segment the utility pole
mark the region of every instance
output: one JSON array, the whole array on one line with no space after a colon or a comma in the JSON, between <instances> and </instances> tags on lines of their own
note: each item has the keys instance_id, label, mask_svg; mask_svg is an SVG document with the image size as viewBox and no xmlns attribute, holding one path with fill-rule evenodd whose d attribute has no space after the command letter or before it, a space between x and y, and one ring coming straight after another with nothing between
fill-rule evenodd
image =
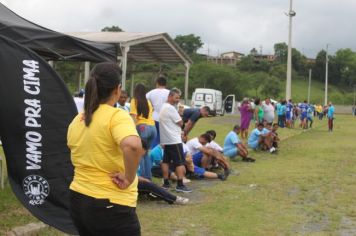
<instances>
[{"instance_id":1,"label":"utility pole","mask_svg":"<svg viewBox=\"0 0 356 236\"><path fill-rule=\"evenodd\" d=\"M290 98L291 100L291 88L292 62L292 44L291 46L292 40L292 19L296 14L292 9L292 0L290 0L290 9L288 14L286 14L289 18L289 29L288 48L287 69L287 73L286 90L286 98L287 102Z\"/></svg>"},{"instance_id":2,"label":"utility pole","mask_svg":"<svg viewBox=\"0 0 356 236\"><path fill-rule=\"evenodd\" d=\"M325 71L326 69L325 74L325 96L324 105L327 105L328 99L328 61L329 63L328 54L328 48L329 44L327 44L326 47L326 67Z\"/></svg>"},{"instance_id":3,"label":"utility pole","mask_svg":"<svg viewBox=\"0 0 356 236\"><path fill-rule=\"evenodd\" d=\"M312 69L309 69L309 78L308 93L308 104L310 104L310 100L311 88L311 81Z\"/></svg>"}]
</instances>

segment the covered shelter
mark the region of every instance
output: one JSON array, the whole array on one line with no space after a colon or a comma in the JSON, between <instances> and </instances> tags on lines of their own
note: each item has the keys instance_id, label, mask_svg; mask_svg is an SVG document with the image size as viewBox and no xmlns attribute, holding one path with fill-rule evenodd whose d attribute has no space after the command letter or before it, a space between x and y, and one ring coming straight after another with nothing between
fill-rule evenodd
<instances>
[{"instance_id":1,"label":"covered shelter","mask_svg":"<svg viewBox=\"0 0 356 236\"><path fill-rule=\"evenodd\" d=\"M90 61L95 62L110 61L117 62L116 53L117 49L115 45L111 44L89 41L77 38L45 28L27 20L18 15L0 3L0 35L8 38L34 51L47 60L57 60Z\"/></svg>"},{"instance_id":2,"label":"covered shelter","mask_svg":"<svg viewBox=\"0 0 356 236\"><path fill-rule=\"evenodd\" d=\"M115 45L121 50L117 50L117 58L121 63L123 72L122 81L122 86L124 90L126 87L126 83L127 63L159 62L166 63L183 63L185 67L185 79L184 98L186 102L188 98L189 71L192 61L188 55L181 49L167 33L143 33L121 32L75 32L73 33L68 33L69 35L91 41ZM85 77L88 78L89 70L89 66L87 62L85 68L86 68Z\"/></svg>"}]
</instances>

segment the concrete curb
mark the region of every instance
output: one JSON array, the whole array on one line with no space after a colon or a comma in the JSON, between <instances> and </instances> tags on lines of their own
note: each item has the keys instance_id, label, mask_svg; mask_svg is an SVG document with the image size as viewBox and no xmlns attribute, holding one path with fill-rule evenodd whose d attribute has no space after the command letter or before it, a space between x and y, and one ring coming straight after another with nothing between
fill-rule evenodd
<instances>
[{"instance_id":1,"label":"concrete curb","mask_svg":"<svg viewBox=\"0 0 356 236\"><path fill-rule=\"evenodd\" d=\"M26 225L13 228L12 230L7 233L6 232L6 236L36 236L39 231L49 227L49 226L41 222L39 223L31 223Z\"/></svg>"}]
</instances>

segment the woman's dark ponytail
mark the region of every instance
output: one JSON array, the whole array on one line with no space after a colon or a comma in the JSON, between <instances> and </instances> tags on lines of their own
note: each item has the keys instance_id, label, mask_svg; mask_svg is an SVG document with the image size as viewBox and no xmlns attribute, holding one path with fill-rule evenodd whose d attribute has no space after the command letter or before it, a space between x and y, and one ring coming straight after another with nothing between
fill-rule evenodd
<instances>
[{"instance_id":1,"label":"woman's dark ponytail","mask_svg":"<svg viewBox=\"0 0 356 236\"><path fill-rule=\"evenodd\" d=\"M100 101L99 101L97 85L96 80L94 77L91 77L87 82L86 86L85 87L84 109L85 119L85 125L88 127L90 125L94 111L99 107Z\"/></svg>"},{"instance_id":2,"label":"woman's dark ponytail","mask_svg":"<svg viewBox=\"0 0 356 236\"><path fill-rule=\"evenodd\" d=\"M94 112L98 109L99 105L108 101L114 89L116 89L121 83L121 69L114 63L110 63L106 62L97 64L91 71L90 78L87 83L85 87L84 110L84 115L85 125L88 127L91 123Z\"/></svg>"}]
</instances>

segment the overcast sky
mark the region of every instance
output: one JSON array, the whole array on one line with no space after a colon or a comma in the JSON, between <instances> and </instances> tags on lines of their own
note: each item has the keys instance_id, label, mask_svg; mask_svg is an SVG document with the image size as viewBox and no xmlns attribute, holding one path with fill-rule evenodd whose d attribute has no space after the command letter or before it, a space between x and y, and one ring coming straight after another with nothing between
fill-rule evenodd
<instances>
[{"instance_id":1,"label":"overcast sky","mask_svg":"<svg viewBox=\"0 0 356 236\"><path fill-rule=\"evenodd\" d=\"M207 54L215 55L219 52L232 51L247 53L254 47L265 54L273 53L273 45L278 42L288 42L288 18L284 13L289 11L289 0L125 0L88 0L84 1L74 0L0 0L5 5L16 13L27 19L45 27L62 32L85 31L99 31L106 26L119 25L124 31L133 32L167 32L173 37L193 33L200 36L205 45L199 52ZM293 30L292 45L309 57L313 57L328 44L331 54L341 48L350 48L356 51L356 31L353 27L356 22L356 0L293 0L293 10L297 13L293 20Z\"/></svg>"}]
</instances>

